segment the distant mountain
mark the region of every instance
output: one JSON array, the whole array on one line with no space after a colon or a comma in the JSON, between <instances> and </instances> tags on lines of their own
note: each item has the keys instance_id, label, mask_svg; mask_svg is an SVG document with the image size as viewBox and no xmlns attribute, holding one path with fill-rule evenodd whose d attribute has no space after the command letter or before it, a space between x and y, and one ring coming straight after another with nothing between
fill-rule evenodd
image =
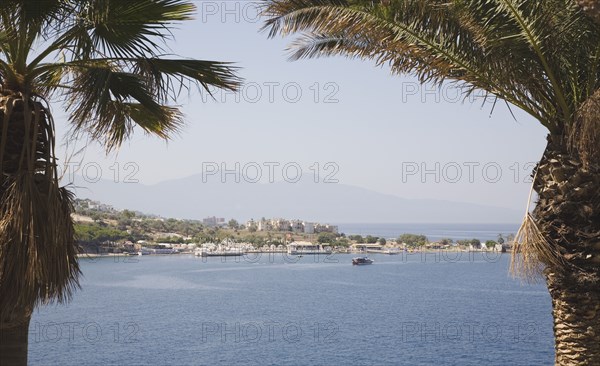
<instances>
[{"instance_id":1,"label":"distant mountain","mask_svg":"<svg viewBox=\"0 0 600 366\"><path fill-rule=\"evenodd\" d=\"M91 198L121 209L126 208L168 217L199 219L209 216L232 218L245 221L251 218L273 217L293 218L332 223L512 223L520 221L522 213L511 209L460 202L422 199L408 199L376 192L363 188L341 184L315 183L309 180L303 180L297 183L278 182L274 183L219 182L214 179L204 183L200 174L181 179L166 181L151 186L137 183L115 183L104 179L92 184L77 176L73 185L78 198Z\"/></svg>"}]
</instances>

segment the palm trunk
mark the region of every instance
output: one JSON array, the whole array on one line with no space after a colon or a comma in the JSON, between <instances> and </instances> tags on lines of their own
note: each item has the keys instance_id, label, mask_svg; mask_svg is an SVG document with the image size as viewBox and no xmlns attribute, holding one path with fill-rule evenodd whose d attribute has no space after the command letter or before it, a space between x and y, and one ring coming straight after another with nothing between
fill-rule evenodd
<instances>
[{"instance_id":1,"label":"palm trunk","mask_svg":"<svg viewBox=\"0 0 600 366\"><path fill-rule=\"evenodd\" d=\"M36 305L48 303L53 300L60 302L67 301L78 284L79 271L72 218L71 193L59 186L54 155L54 128L51 116L41 103L19 93L0 91L0 216L1 220L0 233L0 365L27 365L28 329L32 311Z\"/></svg>"},{"instance_id":2,"label":"palm trunk","mask_svg":"<svg viewBox=\"0 0 600 366\"><path fill-rule=\"evenodd\" d=\"M576 154L567 152L561 137L550 138L545 155L540 163L534 187L539 196L534 216L543 235L556 246L561 265L547 265L544 274L552 300L553 310L556 357L555 365L600 365L600 170L597 164L584 166Z\"/></svg>"},{"instance_id":3,"label":"palm trunk","mask_svg":"<svg viewBox=\"0 0 600 366\"><path fill-rule=\"evenodd\" d=\"M6 323L0 324L0 365L5 366L27 366L28 346L28 336L31 314L24 314L21 318L17 319L11 323Z\"/></svg>"},{"instance_id":4,"label":"palm trunk","mask_svg":"<svg viewBox=\"0 0 600 366\"><path fill-rule=\"evenodd\" d=\"M546 279L552 299L556 355L556 365L600 365L600 295L597 285L586 288L578 285L577 279L551 271L546 271Z\"/></svg>"}]
</instances>

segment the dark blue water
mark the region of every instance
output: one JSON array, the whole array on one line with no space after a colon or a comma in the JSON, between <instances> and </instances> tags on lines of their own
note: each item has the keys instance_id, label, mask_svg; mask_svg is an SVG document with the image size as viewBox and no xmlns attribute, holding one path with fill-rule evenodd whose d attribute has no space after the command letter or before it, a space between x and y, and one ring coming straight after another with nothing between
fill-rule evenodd
<instances>
[{"instance_id":1,"label":"dark blue water","mask_svg":"<svg viewBox=\"0 0 600 366\"><path fill-rule=\"evenodd\" d=\"M477 238L482 241L491 240L496 240L499 234L503 235L505 239L508 234L516 234L519 228L519 223L513 224L338 224L339 232L349 235L370 235L394 239L405 233L426 235L430 241L439 240L445 238L456 240Z\"/></svg>"},{"instance_id":2,"label":"dark blue water","mask_svg":"<svg viewBox=\"0 0 600 366\"><path fill-rule=\"evenodd\" d=\"M390 255L374 255L375 264L368 266L351 266L351 255L309 256L292 260L281 255L239 258L216 258L202 259L189 256L143 256L136 262L111 259L83 260L83 287L68 306L47 306L36 311L31 322L29 360L32 365L409 365L549 365L553 362L552 321L550 299L544 286L523 285L507 276L509 256L489 257L471 253Z\"/></svg>"}]
</instances>

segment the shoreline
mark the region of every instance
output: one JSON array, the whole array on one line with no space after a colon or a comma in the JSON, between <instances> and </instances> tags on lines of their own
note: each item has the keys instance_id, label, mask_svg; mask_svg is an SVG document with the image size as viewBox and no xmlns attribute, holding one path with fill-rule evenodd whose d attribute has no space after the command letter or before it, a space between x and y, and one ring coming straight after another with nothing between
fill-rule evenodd
<instances>
[{"instance_id":1,"label":"shoreline","mask_svg":"<svg viewBox=\"0 0 600 366\"><path fill-rule=\"evenodd\" d=\"M411 251L400 251L396 254L371 252L349 251L333 251L329 253L311 254L301 254L304 255L320 255L343 254L366 255L374 255L397 256L426 253L456 253L460 252L469 253L486 253L509 254L513 252L510 249L504 252L495 250L479 250L461 249L457 248L455 249L426 249ZM120 253L79 253L75 256L79 258L124 257L137 257L140 256L136 254ZM239 255L242 256L248 254L287 254L285 251L265 251L253 250L243 252ZM142 255L145 256L161 256L184 255L190 255L194 256L194 252L179 252L181 253L157 254L153 253ZM288 254L291 256L298 256L295 254Z\"/></svg>"}]
</instances>

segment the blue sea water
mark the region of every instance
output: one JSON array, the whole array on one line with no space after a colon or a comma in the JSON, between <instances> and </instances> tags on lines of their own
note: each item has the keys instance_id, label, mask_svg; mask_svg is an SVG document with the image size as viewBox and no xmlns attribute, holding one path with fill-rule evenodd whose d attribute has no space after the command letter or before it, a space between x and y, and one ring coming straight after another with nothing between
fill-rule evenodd
<instances>
[{"instance_id":1,"label":"blue sea water","mask_svg":"<svg viewBox=\"0 0 600 366\"><path fill-rule=\"evenodd\" d=\"M508 276L509 256L485 255L481 253L405 254L395 256L373 255L375 263L369 266L351 266L351 255L289 257L279 254L221 258L196 258L188 255L146 256L127 259L85 259L81 261L83 273L82 286L70 304L45 306L35 312L30 325L29 361L31 365L409 365L551 365L553 361L552 319L550 299L544 285L524 285Z\"/></svg>"},{"instance_id":2,"label":"blue sea water","mask_svg":"<svg viewBox=\"0 0 600 366\"><path fill-rule=\"evenodd\" d=\"M338 224L339 232L349 235L370 235L393 239L397 238L402 234L407 233L423 235L427 236L429 240L433 241L448 238L455 240L468 239L476 238L482 241L491 240L496 240L499 234L503 235L505 239L508 234L516 234L520 225L519 223L511 224L420 224L372 224L342 223Z\"/></svg>"}]
</instances>

